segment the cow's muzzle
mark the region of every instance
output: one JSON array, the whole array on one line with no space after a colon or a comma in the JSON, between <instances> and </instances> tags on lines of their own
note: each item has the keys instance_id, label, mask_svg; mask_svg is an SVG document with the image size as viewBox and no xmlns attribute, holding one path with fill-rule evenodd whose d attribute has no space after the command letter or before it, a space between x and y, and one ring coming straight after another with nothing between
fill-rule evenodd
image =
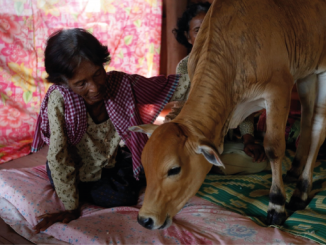
<instances>
[{"instance_id":1,"label":"cow's muzzle","mask_svg":"<svg viewBox=\"0 0 326 245\"><path fill-rule=\"evenodd\" d=\"M138 214L137 219L138 223L144 227L151 230L153 229L154 223L153 219L149 217L140 217Z\"/></svg>"},{"instance_id":2,"label":"cow's muzzle","mask_svg":"<svg viewBox=\"0 0 326 245\"><path fill-rule=\"evenodd\" d=\"M140 216L138 214L137 219L138 223L144 227L144 228L152 230L155 229L162 229L166 228L170 226L172 222L172 218L171 220L169 216L168 215L164 222L163 225L159 226L160 227L155 226L155 224L154 220L150 217L146 217Z\"/></svg>"}]
</instances>

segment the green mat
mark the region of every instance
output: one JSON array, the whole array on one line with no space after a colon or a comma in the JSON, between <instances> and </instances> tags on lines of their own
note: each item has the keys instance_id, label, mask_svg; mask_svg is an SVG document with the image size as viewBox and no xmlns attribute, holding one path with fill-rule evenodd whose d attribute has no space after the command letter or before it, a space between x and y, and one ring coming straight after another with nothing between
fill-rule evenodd
<instances>
[{"instance_id":1,"label":"green mat","mask_svg":"<svg viewBox=\"0 0 326 245\"><path fill-rule=\"evenodd\" d=\"M197 195L198 196L236 212L249 217L261 226L266 226L265 223L269 199L269 190L271 186L271 182L272 178L271 171L264 171L260 173L249 175L234 175L226 176L211 174L207 176ZM313 180L313 187L312 192L314 196L305 210L296 211L289 216L283 226L274 226L284 231L313 240L320 243L326 243L326 161L318 161L315 165ZM282 168L283 174L289 169L294 155L295 154L287 149ZM288 202L295 188L295 183L285 185L287 200Z\"/></svg>"}]
</instances>

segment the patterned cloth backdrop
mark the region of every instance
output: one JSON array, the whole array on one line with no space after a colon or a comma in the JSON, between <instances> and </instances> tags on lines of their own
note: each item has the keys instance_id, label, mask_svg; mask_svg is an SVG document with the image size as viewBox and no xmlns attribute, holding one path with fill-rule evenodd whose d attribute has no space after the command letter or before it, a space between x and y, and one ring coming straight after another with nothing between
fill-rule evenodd
<instances>
[{"instance_id":1,"label":"patterned cloth backdrop","mask_svg":"<svg viewBox=\"0 0 326 245\"><path fill-rule=\"evenodd\" d=\"M148 77L158 75L159 71L159 66L161 35L162 0L0 0L0 164L25 155L29 153L37 117L42 99L50 85L45 79L47 75L44 66L44 49L48 36L55 31L62 28L84 28L96 36L103 44L107 45L112 57L110 64L105 65L106 70L118 70L133 74L138 74Z\"/></svg>"}]
</instances>

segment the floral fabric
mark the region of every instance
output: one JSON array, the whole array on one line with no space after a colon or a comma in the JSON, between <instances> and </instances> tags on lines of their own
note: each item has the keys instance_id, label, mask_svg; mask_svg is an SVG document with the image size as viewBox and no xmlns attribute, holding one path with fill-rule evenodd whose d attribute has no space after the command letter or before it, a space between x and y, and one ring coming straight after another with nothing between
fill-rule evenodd
<instances>
[{"instance_id":1,"label":"floral fabric","mask_svg":"<svg viewBox=\"0 0 326 245\"><path fill-rule=\"evenodd\" d=\"M9 160L20 157L29 153L40 105L49 86L45 79L47 75L44 68L44 50L48 36L57 30L64 28L85 28L100 40L102 44L107 45L111 55L111 62L105 66L107 71L116 70L148 77L159 75L159 67L162 5L161 0L67 0L0 0L0 132L0 164Z\"/></svg>"}]
</instances>

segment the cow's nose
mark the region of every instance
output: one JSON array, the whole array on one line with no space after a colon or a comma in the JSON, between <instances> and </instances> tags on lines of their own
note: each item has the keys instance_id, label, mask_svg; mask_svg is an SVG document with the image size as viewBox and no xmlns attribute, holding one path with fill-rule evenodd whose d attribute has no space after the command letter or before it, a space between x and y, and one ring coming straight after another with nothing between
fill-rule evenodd
<instances>
[{"instance_id":1,"label":"cow's nose","mask_svg":"<svg viewBox=\"0 0 326 245\"><path fill-rule=\"evenodd\" d=\"M138 214L137 220L139 224L148 229L152 229L154 224L154 222L152 218L148 217L147 218L145 217L140 217Z\"/></svg>"}]
</instances>

